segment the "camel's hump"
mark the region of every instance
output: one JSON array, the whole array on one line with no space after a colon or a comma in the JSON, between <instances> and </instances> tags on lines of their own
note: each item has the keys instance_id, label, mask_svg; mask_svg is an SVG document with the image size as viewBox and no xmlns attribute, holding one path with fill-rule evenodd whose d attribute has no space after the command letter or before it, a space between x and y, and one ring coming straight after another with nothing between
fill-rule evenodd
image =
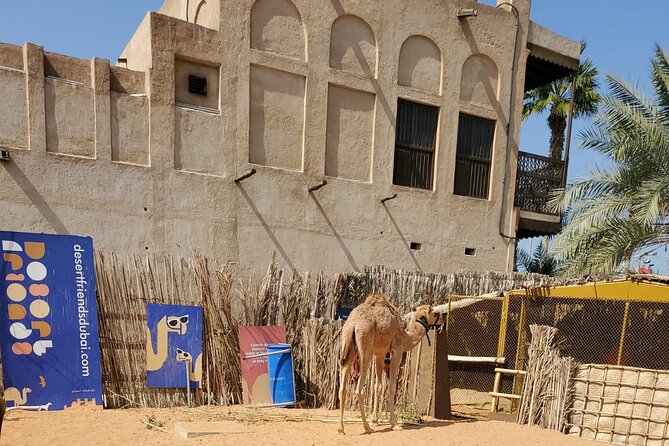
<instances>
[{"instance_id":1,"label":"camel's hump","mask_svg":"<svg viewBox=\"0 0 669 446\"><path fill-rule=\"evenodd\" d=\"M371 294L365 299L364 305L368 306L381 307L385 308L391 311L395 316L400 317L399 311L397 309L387 298L384 294Z\"/></svg>"},{"instance_id":2,"label":"camel's hump","mask_svg":"<svg viewBox=\"0 0 669 446\"><path fill-rule=\"evenodd\" d=\"M384 294L369 294L364 303L368 305L372 305L377 306L375 305L387 306L392 307L392 305Z\"/></svg>"}]
</instances>

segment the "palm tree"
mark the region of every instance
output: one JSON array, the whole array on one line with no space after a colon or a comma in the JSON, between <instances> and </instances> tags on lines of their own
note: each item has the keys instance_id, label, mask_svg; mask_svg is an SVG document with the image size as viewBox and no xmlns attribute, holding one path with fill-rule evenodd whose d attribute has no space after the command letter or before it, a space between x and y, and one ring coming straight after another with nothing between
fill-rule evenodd
<instances>
[{"instance_id":1,"label":"palm tree","mask_svg":"<svg viewBox=\"0 0 669 446\"><path fill-rule=\"evenodd\" d=\"M566 77L529 91L525 94L523 110L523 120L533 115L544 113L547 109L549 113L547 120L551 132L550 143L550 157L561 161L565 140L565 133L571 98L571 77ZM575 76L574 117L592 116L597 111L597 106L601 98L598 92L598 70L590 59L585 59L579 66ZM581 42L581 55L586 48L586 44Z\"/></svg>"},{"instance_id":2,"label":"palm tree","mask_svg":"<svg viewBox=\"0 0 669 446\"><path fill-rule=\"evenodd\" d=\"M518 249L516 261L516 270L531 273L536 273L551 276L555 276L558 271L558 264L555 258L548 253L547 247L542 240L534 251L533 255L522 249Z\"/></svg>"},{"instance_id":3,"label":"palm tree","mask_svg":"<svg viewBox=\"0 0 669 446\"><path fill-rule=\"evenodd\" d=\"M602 106L591 128L581 134L583 148L597 151L612 161L612 168L592 172L590 178L580 179L556 194L551 203L557 211L565 211L565 226L556 239L552 249L567 274L609 273L622 266L628 269L630 258L636 250L669 243L669 147L669 57L657 44L651 67L652 99L625 82L613 76L606 78L611 92L603 99Z\"/></svg>"}]
</instances>

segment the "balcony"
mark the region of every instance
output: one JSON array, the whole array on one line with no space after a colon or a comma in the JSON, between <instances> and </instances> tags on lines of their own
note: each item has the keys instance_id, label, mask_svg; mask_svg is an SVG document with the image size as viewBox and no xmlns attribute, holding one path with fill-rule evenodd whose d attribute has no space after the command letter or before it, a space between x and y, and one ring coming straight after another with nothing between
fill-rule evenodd
<instances>
[{"instance_id":1,"label":"balcony","mask_svg":"<svg viewBox=\"0 0 669 446\"><path fill-rule=\"evenodd\" d=\"M561 228L561 216L549 210L547 203L551 192L556 189L563 187L563 175L565 171L565 165L564 161L524 152L519 152L514 205L519 214L517 233L519 239L523 238L558 234Z\"/></svg>"}]
</instances>

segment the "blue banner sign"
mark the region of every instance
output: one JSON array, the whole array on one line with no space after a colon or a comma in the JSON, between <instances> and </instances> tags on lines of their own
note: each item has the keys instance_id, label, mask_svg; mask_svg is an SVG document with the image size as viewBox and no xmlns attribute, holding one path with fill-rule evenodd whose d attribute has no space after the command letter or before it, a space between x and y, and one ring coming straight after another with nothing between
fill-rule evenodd
<instances>
[{"instance_id":1,"label":"blue banner sign","mask_svg":"<svg viewBox=\"0 0 669 446\"><path fill-rule=\"evenodd\" d=\"M8 232L0 232L2 256L0 264L0 345L6 402L8 406L41 406L46 410L65 409L74 405L102 405L102 394L95 277L92 238L84 237Z\"/></svg>"},{"instance_id":2,"label":"blue banner sign","mask_svg":"<svg viewBox=\"0 0 669 446\"><path fill-rule=\"evenodd\" d=\"M197 306L186 306L155 304L147 304L147 336L146 343L147 365L147 386L152 387L166 387L187 388L187 381L191 387L200 387L202 378L202 308Z\"/></svg>"}]
</instances>

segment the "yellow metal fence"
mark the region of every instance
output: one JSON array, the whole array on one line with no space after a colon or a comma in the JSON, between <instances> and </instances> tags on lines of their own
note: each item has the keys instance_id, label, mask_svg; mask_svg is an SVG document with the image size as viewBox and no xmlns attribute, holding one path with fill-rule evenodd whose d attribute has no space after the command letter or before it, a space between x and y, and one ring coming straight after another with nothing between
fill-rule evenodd
<instances>
[{"instance_id":1,"label":"yellow metal fence","mask_svg":"<svg viewBox=\"0 0 669 446\"><path fill-rule=\"evenodd\" d=\"M524 370L530 325L548 325L558 328L563 355L573 357L580 363L606 364L664 370L669 369L669 286L622 281L618 283L564 287L507 292L504 297L485 298L467 307L454 309L449 312L448 325L449 353L451 373L451 400L454 405L471 405L487 408L491 402L488 394L493 388L495 367ZM500 391L506 393L519 393L522 385L522 376L502 376ZM473 296L449 296L449 304L457 308L456 302ZM500 401L502 409L511 409L510 401Z\"/></svg>"}]
</instances>

